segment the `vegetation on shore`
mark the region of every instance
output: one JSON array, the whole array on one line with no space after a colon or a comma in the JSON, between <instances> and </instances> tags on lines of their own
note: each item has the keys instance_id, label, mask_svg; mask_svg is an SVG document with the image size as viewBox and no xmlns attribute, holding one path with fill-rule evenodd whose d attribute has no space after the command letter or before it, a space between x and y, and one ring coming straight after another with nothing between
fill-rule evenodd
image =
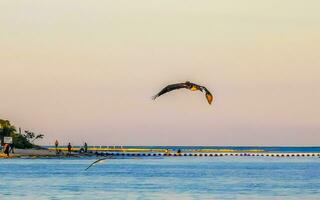
<instances>
[{"instance_id":1,"label":"vegetation on shore","mask_svg":"<svg viewBox=\"0 0 320 200\"><path fill-rule=\"evenodd\" d=\"M6 120L0 119L0 135L1 145L3 142L3 137L12 137L14 146L17 148L25 149L37 147L37 145L33 144L34 141L38 139L42 139L44 135L42 134L35 134L34 132L28 131L24 131L24 133L21 133L21 131L17 132L17 130L15 126L11 124L9 120Z\"/></svg>"}]
</instances>

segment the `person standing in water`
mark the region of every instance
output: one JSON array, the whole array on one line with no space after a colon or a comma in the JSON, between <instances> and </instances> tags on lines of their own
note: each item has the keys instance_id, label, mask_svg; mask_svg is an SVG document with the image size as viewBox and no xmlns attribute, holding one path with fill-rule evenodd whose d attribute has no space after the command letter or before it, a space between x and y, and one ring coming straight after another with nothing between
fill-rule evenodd
<instances>
[{"instance_id":1,"label":"person standing in water","mask_svg":"<svg viewBox=\"0 0 320 200\"><path fill-rule=\"evenodd\" d=\"M71 155L72 146L71 145L69 141L68 146L68 154Z\"/></svg>"}]
</instances>

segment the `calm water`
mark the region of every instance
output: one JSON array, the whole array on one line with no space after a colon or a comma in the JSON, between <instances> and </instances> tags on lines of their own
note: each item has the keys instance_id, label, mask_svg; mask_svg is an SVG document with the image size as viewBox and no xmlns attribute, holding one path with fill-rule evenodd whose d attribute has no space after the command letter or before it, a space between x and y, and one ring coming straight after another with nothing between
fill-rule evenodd
<instances>
[{"instance_id":1,"label":"calm water","mask_svg":"<svg viewBox=\"0 0 320 200\"><path fill-rule=\"evenodd\" d=\"M306 153L311 152L316 153L320 152L320 148L319 146L311 147L288 147L280 146L282 147L274 146L269 146L271 147L265 146L123 146L123 148L133 148L160 149L168 149L176 151L176 150L180 149L183 151L197 150L206 149L221 149L242 150L242 151L249 150L262 150L268 152L278 152L287 153L291 152L300 153ZM54 146L46 146L49 148L54 148ZM100 146L103 147L114 147L112 146ZM88 146L91 147L101 147L99 146ZM76 146L74 147L79 147L81 148L83 146Z\"/></svg>"},{"instance_id":2,"label":"calm water","mask_svg":"<svg viewBox=\"0 0 320 200\"><path fill-rule=\"evenodd\" d=\"M107 199L320 199L320 159L316 157L294 158L247 157L166 157L164 158L111 159L104 163L94 166L87 171L83 170L96 158L74 159L0 159L0 199Z\"/></svg>"},{"instance_id":3,"label":"calm water","mask_svg":"<svg viewBox=\"0 0 320 200\"><path fill-rule=\"evenodd\" d=\"M168 149L177 150L179 149L187 151L190 150L212 149L221 149L242 150L242 151L249 150L262 150L268 152L280 152L284 153L295 152L299 153L316 152L320 152L320 147L288 147L280 146L282 147L274 146L269 146L271 147L265 146L217 146L127 146L125 147L132 148L143 148Z\"/></svg>"}]
</instances>

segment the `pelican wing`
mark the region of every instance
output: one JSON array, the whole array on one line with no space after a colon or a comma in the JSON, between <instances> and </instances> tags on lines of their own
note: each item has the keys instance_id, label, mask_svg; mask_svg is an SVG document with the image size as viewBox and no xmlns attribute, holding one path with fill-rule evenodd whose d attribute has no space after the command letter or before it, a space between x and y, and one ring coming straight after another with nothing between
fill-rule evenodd
<instances>
[{"instance_id":1,"label":"pelican wing","mask_svg":"<svg viewBox=\"0 0 320 200\"><path fill-rule=\"evenodd\" d=\"M107 159L107 157L103 158L102 158L95 161L88 166L85 170L87 170L94 165L98 163L102 162L102 161Z\"/></svg>"},{"instance_id":2,"label":"pelican wing","mask_svg":"<svg viewBox=\"0 0 320 200\"><path fill-rule=\"evenodd\" d=\"M159 93L154 96L153 95L153 99L155 99L160 96L164 94L173 90L184 88L185 88L188 86L184 83L176 83L178 84L173 84L169 85L162 89Z\"/></svg>"},{"instance_id":3,"label":"pelican wing","mask_svg":"<svg viewBox=\"0 0 320 200\"><path fill-rule=\"evenodd\" d=\"M214 97L213 96L207 88L203 86L201 86L202 91L204 91L206 98L209 104L211 105L212 102Z\"/></svg>"}]
</instances>

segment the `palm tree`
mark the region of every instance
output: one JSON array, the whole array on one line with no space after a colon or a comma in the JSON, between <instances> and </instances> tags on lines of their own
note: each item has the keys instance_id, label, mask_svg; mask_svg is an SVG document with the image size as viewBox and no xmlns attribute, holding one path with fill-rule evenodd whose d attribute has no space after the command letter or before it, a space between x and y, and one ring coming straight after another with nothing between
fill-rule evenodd
<instances>
[{"instance_id":1,"label":"palm tree","mask_svg":"<svg viewBox=\"0 0 320 200\"><path fill-rule=\"evenodd\" d=\"M0 119L0 139L2 144L3 138L3 137L10 136L14 135L16 131L16 128L12 125L11 125L9 120L4 120Z\"/></svg>"},{"instance_id":2,"label":"palm tree","mask_svg":"<svg viewBox=\"0 0 320 200\"><path fill-rule=\"evenodd\" d=\"M18 133L13 125L11 125L9 120L6 120L0 119L0 142L2 146L3 144L3 137L10 136L13 138L13 142L17 148L31 148L35 146L37 146L33 144L34 141L38 139L41 139L45 136L42 134L36 134L33 132L29 131L25 131L25 134L21 134L20 131Z\"/></svg>"}]
</instances>

